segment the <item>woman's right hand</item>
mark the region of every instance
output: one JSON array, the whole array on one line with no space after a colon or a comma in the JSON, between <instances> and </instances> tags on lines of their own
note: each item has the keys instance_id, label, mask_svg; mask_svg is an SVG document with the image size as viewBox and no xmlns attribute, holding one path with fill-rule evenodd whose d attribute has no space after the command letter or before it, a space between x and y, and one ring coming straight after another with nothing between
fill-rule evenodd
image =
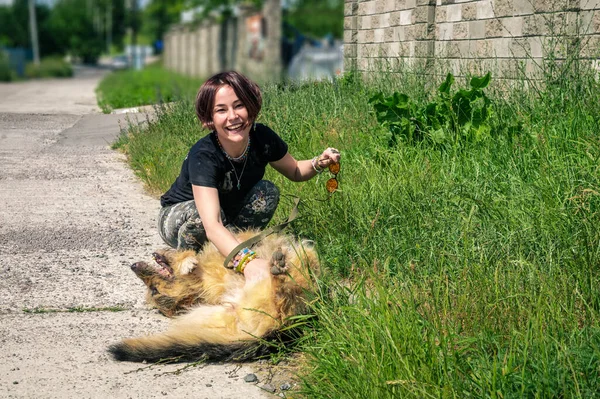
<instances>
[{"instance_id":1,"label":"woman's right hand","mask_svg":"<svg viewBox=\"0 0 600 399\"><path fill-rule=\"evenodd\" d=\"M316 162L317 166L321 169L325 169L332 164L339 163L341 156L339 150L330 147L324 150L322 154L316 158Z\"/></svg>"},{"instance_id":2,"label":"woman's right hand","mask_svg":"<svg viewBox=\"0 0 600 399\"><path fill-rule=\"evenodd\" d=\"M257 282L266 278L270 278L270 267L269 262L263 259L255 258L246 264L243 273L247 282Z\"/></svg>"}]
</instances>

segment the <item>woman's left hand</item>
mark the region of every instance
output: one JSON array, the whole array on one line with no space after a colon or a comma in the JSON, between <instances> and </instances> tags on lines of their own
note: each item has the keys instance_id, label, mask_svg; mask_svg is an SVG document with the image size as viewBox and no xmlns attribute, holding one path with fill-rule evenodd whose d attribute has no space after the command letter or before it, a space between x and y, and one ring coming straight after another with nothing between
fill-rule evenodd
<instances>
[{"instance_id":1,"label":"woman's left hand","mask_svg":"<svg viewBox=\"0 0 600 399\"><path fill-rule=\"evenodd\" d=\"M318 166L322 169L327 168L330 164L334 164L339 162L341 157L340 152L336 149L330 147L323 151L323 153L318 157L317 162Z\"/></svg>"}]
</instances>

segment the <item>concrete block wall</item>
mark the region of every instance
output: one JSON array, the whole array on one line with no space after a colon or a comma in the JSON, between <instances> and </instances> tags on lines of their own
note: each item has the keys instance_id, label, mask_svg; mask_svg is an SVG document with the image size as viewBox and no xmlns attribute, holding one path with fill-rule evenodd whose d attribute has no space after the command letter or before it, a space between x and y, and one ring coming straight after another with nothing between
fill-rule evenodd
<instances>
[{"instance_id":1,"label":"concrete block wall","mask_svg":"<svg viewBox=\"0 0 600 399\"><path fill-rule=\"evenodd\" d=\"M266 0L261 11L248 8L242 9L239 16L228 21L219 23L213 22L205 22L195 27L182 25L171 28L165 35L163 61L166 68L179 73L204 79L218 72L234 69L246 74L251 78L259 82L263 82L280 78L282 68L281 61L281 9L279 0ZM264 50L264 56L261 61L248 57L248 43L246 18L261 13L266 24L266 34Z\"/></svg>"},{"instance_id":2,"label":"concrete block wall","mask_svg":"<svg viewBox=\"0 0 600 399\"><path fill-rule=\"evenodd\" d=\"M173 28L165 35L163 60L166 68L175 72L189 76L200 77L207 77L217 72L219 68L218 38L220 25L215 24L203 24L195 28L183 26L178 26Z\"/></svg>"},{"instance_id":3,"label":"concrete block wall","mask_svg":"<svg viewBox=\"0 0 600 399\"><path fill-rule=\"evenodd\" d=\"M245 24L245 18L241 18L238 27L238 39L236 69L246 74L257 82L271 82L281 80L283 70L281 53L282 23L282 17L280 0L264 0L263 7L261 13L266 34L263 59L259 61L248 57L248 45L247 30ZM250 15L252 11L247 11L244 15Z\"/></svg>"},{"instance_id":4,"label":"concrete block wall","mask_svg":"<svg viewBox=\"0 0 600 399\"><path fill-rule=\"evenodd\" d=\"M600 0L359 0L345 0L344 35L345 70L354 69L363 72L396 67L400 63L433 68L442 74L450 71L457 75L467 72L478 73L492 71L497 78L514 78L518 70L525 70L529 76L536 77L544 60L551 56L560 59L578 52L582 58L598 64L600 53Z\"/></svg>"}]
</instances>

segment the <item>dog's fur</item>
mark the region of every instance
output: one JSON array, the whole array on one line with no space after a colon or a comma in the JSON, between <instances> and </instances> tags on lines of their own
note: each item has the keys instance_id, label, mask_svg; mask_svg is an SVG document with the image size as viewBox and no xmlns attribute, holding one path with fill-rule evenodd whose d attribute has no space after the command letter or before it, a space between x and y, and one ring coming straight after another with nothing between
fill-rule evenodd
<instances>
[{"instance_id":1,"label":"dog's fur","mask_svg":"<svg viewBox=\"0 0 600 399\"><path fill-rule=\"evenodd\" d=\"M108 348L116 360L155 362L159 361L210 360L247 360L269 353L269 346L263 339L270 337L283 327L289 317L306 312L306 295L313 289L314 277L319 271L318 257L313 247L307 242L299 242L286 235L270 235L262 240L253 248L261 259L271 259L272 265L270 278L247 284L243 276L223 266L224 258L211 243L207 244L201 252L166 250L153 254L158 265L151 265L144 262L136 263L130 267L147 286L147 301L166 316L177 316L169 331L158 335L127 339ZM250 230L238 234L238 240L244 241L259 232Z\"/></svg>"}]
</instances>

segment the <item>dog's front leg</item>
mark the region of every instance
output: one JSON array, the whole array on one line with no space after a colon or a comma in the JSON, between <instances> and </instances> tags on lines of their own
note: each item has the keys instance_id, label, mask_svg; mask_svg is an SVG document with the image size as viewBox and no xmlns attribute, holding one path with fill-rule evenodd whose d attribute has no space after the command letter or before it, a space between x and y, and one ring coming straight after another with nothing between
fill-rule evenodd
<instances>
[{"instance_id":1,"label":"dog's front leg","mask_svg":"<svg viewBox=\"0 0 600 399\"><path fill-rule=\"evenodd\" d=\"M287 270L286 261L286 255L282 252L282 248L280 246L273 254L271 260L271 265L270 270L271 274L276 275L284 274Z\"/></svg>"},{"instance_id":2,"label":"dog's front leg","mask_svg":"<svg viewBox=\"0 0 600 399\"><path fill-rule=\"evenodd\" d=\"M270 278L270 263L264 259L256 258L249 262L244 269L243 273L246 281L246 285L253 284L262 280Z\"/></svg>"}]
</instances>

